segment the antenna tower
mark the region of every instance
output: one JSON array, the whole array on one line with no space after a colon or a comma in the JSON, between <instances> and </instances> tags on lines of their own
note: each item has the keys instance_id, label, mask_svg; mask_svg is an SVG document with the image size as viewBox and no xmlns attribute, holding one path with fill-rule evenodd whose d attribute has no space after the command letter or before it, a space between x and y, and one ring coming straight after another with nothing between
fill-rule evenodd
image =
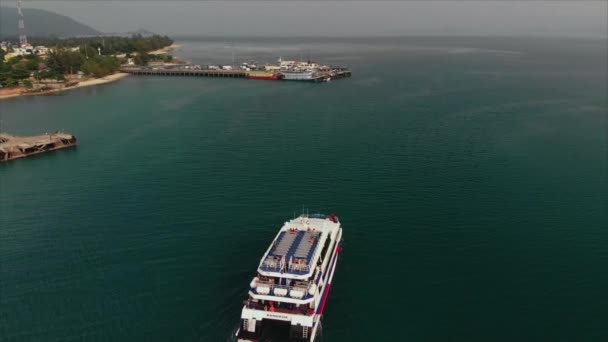
<instances>
[{"instance_id":1,"label":"antenna tower","mask_svg":"<svg viewBox=\"0 0 608 342\"><path fill-rule=\"evenodd\" d=\"M19 40L20 46L23 47L28 44L27 43L27 38L25 32L24 16L23 16L21 4L23 2L20 0L17 1L18 18L18 22Z\"/></svg>"}]
</instances>

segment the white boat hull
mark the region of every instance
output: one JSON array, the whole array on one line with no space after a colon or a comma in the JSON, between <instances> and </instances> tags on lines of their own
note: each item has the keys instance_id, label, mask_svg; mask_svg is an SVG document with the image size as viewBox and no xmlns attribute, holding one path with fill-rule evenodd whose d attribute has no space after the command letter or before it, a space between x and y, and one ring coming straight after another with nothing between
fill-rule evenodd
<instances>
[{"instance_id":1,"label":"white boat hull","mask_svg":"<svg viewBox=\"0 0 608 342\"><path fill-rule=\"evenodd\" d=\"M305 342L313 342L318 338L320 323L331 288L341 248L342 228L337 220L330 223L320 219L315 220L306 218L305 226L293 228L293 220L286 223L261 261L258 274L250 284L249 298L242 307L240 328L236 335L239 342L258 342L268 327L274 322L290 324L290 341ZM268 266L267 260L281 251L297 256L296 251L305 251L301 255L306 255L309 249L307 261L314 266L306 267L306 271L288 267L294 257L280 259L277 265ZM280 266L284 271L273 273L274 268ZM309 248L306 245L306 239L311 239L308 243L314 246ZM307 288L301 288L302 283L307 284ZM318 238L319 242L309 242ZM317 233L307 234L311 231Z\"/></svg>"}]
</instances>

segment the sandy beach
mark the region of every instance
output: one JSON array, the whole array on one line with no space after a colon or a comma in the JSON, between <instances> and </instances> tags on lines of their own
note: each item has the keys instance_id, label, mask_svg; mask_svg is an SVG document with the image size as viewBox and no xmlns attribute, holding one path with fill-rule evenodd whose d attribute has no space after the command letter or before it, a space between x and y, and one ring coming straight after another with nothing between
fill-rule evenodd
<instances>
[{"instance_id":1,"label":"sandy beach","mask_svg":"<svg viewBox=\"0 0 608 342\"><path fill-rule=\"evenodd\" d=\"M89 86L103 84L112 82L123 78L129 75L130 74L126 73L119 72L114 74L113 74L100 78L93 78L85 80L80 82L76 85L72 87L67 87L61 90L67 90L76 88Z\"/></svg>"},{"instance_id":2,"label":"sandy beach","mask_svg":"<svg viewBox=\"0 0 608 342\"><path fill-rule=\"evenodd\" d=\"M128 73L117 73L100 78L91 78L82 80L78 82L78 84L72 86L47 90L38 92L25 92L25 87L21 86L17 87L0 89L0 99L6 99L15 97L20 96L44 95L80 88L90 86L98 85L108 83L116 81L129 75Z\"/></svg>"},{"instance_id":3,"label":"sandy beach","mask_svg":"<svg viewBox=\"0 0 608 342\"><path fill-rule=\"evenodd\" d=\"M180 47L181 46L177 44L173 44L157 50L155 50L148 53L152 55L157 55L166 54Z\"/></svg>"}]
</instances>

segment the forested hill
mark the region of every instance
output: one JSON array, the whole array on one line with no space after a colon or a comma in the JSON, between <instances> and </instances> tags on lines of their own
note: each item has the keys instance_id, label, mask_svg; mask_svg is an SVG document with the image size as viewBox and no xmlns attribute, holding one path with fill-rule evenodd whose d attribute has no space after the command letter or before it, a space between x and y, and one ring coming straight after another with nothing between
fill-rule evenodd
<instances>
[{"instance_id":1,"label":"forested hill","mask_svg":"<svg viewBox=\"0 0 608 342\"><path fill-rule=\"evenodd\" d=\"M27 36L35 37L42 37L55 36L59 37L64 36L98 35L100 32L69 17L44 10L36 9L29 9L25 8L23 14L25 19L26 31ZM14 38L18 36L18 20L16 8L6 7L0 7L0 39Z\"/></svg>"}]
</instances>

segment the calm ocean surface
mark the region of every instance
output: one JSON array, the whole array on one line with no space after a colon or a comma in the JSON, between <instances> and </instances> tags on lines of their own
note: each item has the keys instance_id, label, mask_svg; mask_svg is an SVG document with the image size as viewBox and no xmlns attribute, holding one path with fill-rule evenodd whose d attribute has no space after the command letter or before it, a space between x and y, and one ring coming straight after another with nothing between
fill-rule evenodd
<instances>
[{"instance_id":1,"label":"calm ocean surface","mask_svg":"<svg viewBox=\"0 0 608 342\"><path fill-rule=\"evenodd\" d=\"M323 342L370 341L607 341L608 337L608 181L606 53L605 40L440 38L257 40L219 39L181 41L180 55L197 63L230 61L234 50L236 61L312 57L323 62L351 66L354 77L325 84L198 78L129 77L116 83L70 91L61 96L20 98L0 102L2 130L17 134L35 134L62 129L77 135L81 145L75 149L0 165L0 341L227 341L238 323L241 304L260 257L283 222L304 206L311 212L338 213L345 229L345 244L323 322Z\"/></svg>"}]
</instances>

